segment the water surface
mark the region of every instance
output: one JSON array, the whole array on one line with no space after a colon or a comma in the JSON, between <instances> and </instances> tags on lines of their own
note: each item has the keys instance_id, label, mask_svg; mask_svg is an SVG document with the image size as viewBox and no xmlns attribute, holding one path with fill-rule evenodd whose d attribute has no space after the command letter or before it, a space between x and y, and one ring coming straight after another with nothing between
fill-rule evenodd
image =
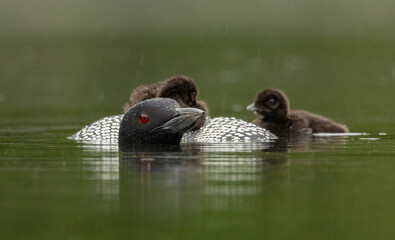
<instances>
[{"instance_id":1,"label":"water surface","mask_svg":"<svg viewBox=\"0 0 395 240\"><path fill-rule=\"evenodd\" d=\"M384 239L394 235L395 157L393 95L395 88L393 37L377 38L373 35L336 37L324 36L288 36L264 34L225 34L221 33L174 36L157 34L69 36L6 36L0 40L0 236L5 239L112 239L123 238L146 239L236 239L257 237L275 239ZM209 103L211 116L232 116L251 121L256 117L243 109L254 100L256 90L271 87L282 88L291 100L291 107L313 111L347 124L351 131L370 134L350 136L321 136L295 141L256 145L183 145L172 151L153 149L127 154L120 153L111 146L86 145L65 139L84 126L102 117L121 113L121 107L132 89L140 84L162 80L176 74L187 74L195 79L200 89L200 97Z\"/></svg>"}]
</instances>

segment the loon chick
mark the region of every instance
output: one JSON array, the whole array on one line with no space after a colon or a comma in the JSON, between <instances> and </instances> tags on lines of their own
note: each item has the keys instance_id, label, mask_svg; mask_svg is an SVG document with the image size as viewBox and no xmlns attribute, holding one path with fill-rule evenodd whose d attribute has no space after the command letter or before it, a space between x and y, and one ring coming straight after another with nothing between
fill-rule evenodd
<instances>
[{"instance_id":1,"label":"loon chick","mask_svg":"<svg viewBox=\"0 0 395 240\"><path fill-rule=\"evenodd\" d=\"M165 98L171 98L177 101L181 107L189 107L201 109L205 112L207 117L209 114L209 110L207 104L203 101L196 101L199 91L194 81L190 77L184 76L174 76L164 81L140 86L133 90L130 96L129 102L125 104L123 109L125 113L129 108L138 103L147 99L158 97ZM206 118L199 118L192 130L197 129L201 127L205 124Z\"/></svg>"},{"instance_id":2,"label":"loon chick","mask_svg":"<svg viewBox=\"0 0 395 240\"><path fill-rule=\"evenodd\" d=\"M159 82L150 84L142 85L141 85L137 87L132 91L130 95L129 102L125 103L123 107L123 112L126 113L131 107L140 102L148 99L155 98L157 95L160 85L161 87L162 82Z\"/></svg>"},{"instance_id":3,"label":"loon chick","mask_svg":"<svg viewBox=\"0 0 395 240\"><path fill-rule=\"evenodd\" d=\"M118 141L119 149L122 150L130 149L131 145L142 144L179 144L184 132L190 130L198 118L202 117L204 113L203 111L195 108L181 108L180 106L175 100L167 98L155 98L140 102L132 107L128 111L124 116L120 124Z\"/></svg>"},{"instance_id":4,"label":"loon chick","mask_svg":"<svg viewBox=\"0 0 395 240\"><path fill-rule=\"evenodd\" d=\"M337 123L320 115L302 110L296 110L290 111L290 106L289 101L284 92L278 89L271 88L258 92L255 99L255 102L247 107L247 110L253 111L262 116L261 118L257 118L252 122L256 125L267 129L278 136L288 136L302 132L317 133L321 132L334 133L347 133L349 129L345 126Z\"/></svg>"}]
</instances>

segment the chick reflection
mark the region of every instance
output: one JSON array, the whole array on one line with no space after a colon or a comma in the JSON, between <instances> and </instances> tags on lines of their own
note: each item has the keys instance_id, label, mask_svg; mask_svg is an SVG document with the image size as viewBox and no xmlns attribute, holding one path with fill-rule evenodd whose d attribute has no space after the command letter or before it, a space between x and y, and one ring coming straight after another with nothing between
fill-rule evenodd
<instances>
[{"instance_id":1,"label":"chick reflection","mask_svg":"<svg viewBox=\"0 0 395 240\"><path fill-rule=\"evenodd\" d=\"M296 137L284 138L279 138L273 146L267 151L282 152L310 152L325 151L337 147L341 148L346 146L349 142L350 136L354 136L349 133L345 134L338 135L332 136L333 135L312 134L314 135L308 134L300 134Z\"/></svg>"}]
</instances>

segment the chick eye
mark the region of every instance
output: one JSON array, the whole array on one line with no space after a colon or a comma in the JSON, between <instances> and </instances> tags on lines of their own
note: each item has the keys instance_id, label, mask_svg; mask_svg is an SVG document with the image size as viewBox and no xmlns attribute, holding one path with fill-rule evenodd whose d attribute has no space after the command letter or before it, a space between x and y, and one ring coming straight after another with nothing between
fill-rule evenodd
<instances>
[{"instance_id":1,"label":"chick eye","mask_svg":"<svg viewBox=\"0 0 395 240\"><path fill-rule=\"evenodd\" d=\"M142 114L141 113L140 118L141 123L146 124L149 120L149 116L146 114Z\"/></svg>"},{"instance_id":2,"label":"chick eye","mask_svg":"<svg viewBox=\"0 0 395 240\"><path fill-rule=\"evenodd\" d=\"M275 104L276 100L273 98L272 98L268 100L268 103L272 105Z\"/></svg>"}]
</instances>

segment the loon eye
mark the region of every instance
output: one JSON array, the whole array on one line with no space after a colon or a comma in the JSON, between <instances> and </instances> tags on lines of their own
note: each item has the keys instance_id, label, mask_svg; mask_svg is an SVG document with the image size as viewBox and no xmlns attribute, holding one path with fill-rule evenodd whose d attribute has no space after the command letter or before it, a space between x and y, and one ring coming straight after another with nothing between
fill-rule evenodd
<instances>
[{"instance_id":1,"label":"loon eye","mask_svg":"<svg viewBox=\"0 0 395 240\"><path fill-rule=\"evenodd\" d=\"M149 120L149 116L148 115L143 113L143 114L140 115L140 121L144 124L146 124Z\"/></svg>"}]
</instances>

